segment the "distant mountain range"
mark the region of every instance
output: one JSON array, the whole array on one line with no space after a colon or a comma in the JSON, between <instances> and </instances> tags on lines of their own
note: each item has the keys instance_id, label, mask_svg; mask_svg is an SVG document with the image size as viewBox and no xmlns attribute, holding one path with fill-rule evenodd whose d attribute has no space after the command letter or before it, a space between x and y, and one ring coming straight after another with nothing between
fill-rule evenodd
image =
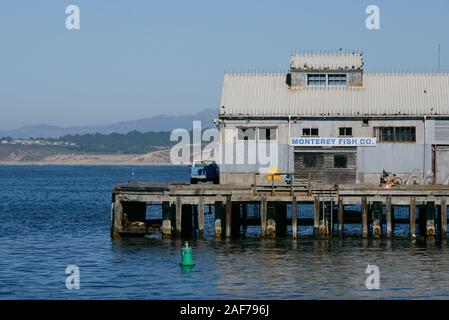
<instances>
[{"instance_id":1,"label":"distant mountain range","mask_svg":"<svg viewBox=\"0 0 449 320\"><path fill-rule=\"evenodd\" d=\"M190 115L160 115L149 118L130 121L124 121L105 125L62 127L42 124L26 126L13 130L0 130L0 137L25 138L37 137L48 138L57 138L65 135L69 135L95 133L107 134L114 133L127 133L134 130L142 132L155 131L153 132L164 131L171 131L177 128L184 128L188 130L192 130L192 122L197 120L202 121L202 128L213 127L213 119L217 117L218 113L217 109L207 109L196 114Z\"/></svg>"}]
</instances>

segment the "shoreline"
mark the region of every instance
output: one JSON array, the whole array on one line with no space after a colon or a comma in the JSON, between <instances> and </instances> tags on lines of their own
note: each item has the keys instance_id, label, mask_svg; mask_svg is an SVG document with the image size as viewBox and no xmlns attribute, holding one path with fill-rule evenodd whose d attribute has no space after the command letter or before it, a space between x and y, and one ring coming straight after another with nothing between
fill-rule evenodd
<instances>
[{"instance_id":1,"label":"shoreline","mask_svg":"<svg viewBox=\"0 0 449 320\"><path fill-rule=\"evenodd\" d=\"M15 161L1 162L0 160L0 166L59 166L189 166L189 164L183 164L161 163L144 163L122 162L25 162Z\"/></svg>"}]
</instances>

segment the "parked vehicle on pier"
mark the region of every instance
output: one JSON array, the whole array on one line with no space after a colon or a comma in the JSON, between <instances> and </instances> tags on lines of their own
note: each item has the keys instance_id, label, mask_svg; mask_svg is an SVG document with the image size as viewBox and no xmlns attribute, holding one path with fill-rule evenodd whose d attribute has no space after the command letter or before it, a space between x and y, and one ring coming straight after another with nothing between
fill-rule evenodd
<instances>
[{"instance_id":1,"label":"parked vehicle on pier","mask_svg":"<svg viewBox=\"0 0 449 320\"><path fill-rule=\"evenodd\" d=\"M207 160L202 161L195 161L193 165L190 168L190 176L191 184L196 184L199 182L211 182L214 184L219 184L219 168L215 161Z\"/></svg>"}]
</instances>

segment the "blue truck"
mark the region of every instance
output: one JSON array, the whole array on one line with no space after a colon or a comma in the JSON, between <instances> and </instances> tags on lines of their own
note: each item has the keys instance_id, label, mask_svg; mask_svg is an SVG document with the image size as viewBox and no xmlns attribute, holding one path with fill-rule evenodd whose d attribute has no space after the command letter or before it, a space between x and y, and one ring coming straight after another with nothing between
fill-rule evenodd
<instances>
[{"instance_id":1,"label":"blue truck","mask_svg":"<svg viewBox=\"0 0 449 320\"><path fill-rule=\"evenodd\" d=\"M207 182L215 184L219 184L219 168L217 164L213 161L203 160L205 161L195 161L193 165L190 168L190 176L191 184L197 184L198 182L202 182L206 183Z\"/></svg>"}]
</instances>

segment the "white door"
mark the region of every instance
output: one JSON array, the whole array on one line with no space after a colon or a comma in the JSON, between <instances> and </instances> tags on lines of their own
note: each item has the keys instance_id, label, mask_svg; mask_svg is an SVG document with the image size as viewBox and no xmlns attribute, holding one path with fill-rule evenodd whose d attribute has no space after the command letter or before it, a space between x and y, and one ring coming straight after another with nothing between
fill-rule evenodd
<instances>
[{"instance_id":1,"label":"white door","mask_svg":"<svg viewBox=\"0 0 449 320\"><path fill-rule=\"evenodd\" d=\"M435 155L435 165L436 183L439 184L449 184L449 146L436 146Z\"/></svg>"}]
</instances>

